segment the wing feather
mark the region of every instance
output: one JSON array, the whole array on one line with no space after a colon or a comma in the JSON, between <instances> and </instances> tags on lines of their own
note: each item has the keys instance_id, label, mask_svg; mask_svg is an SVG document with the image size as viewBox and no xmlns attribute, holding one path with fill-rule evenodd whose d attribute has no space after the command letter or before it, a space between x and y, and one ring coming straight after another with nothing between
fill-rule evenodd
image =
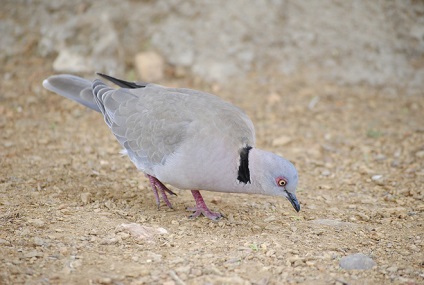
<instances>
[{"instance_id":1,"label":"wing feather","mask_svg":"<svg viewBox=\"0 0 424 285\"><path fill-rule=\"evenodd\" d=\"M253 124L245 113L240 109L216 96L198 91L187 89L166 88L158 85L148 84L143 88L135 89L128 89L124 88L115 90L107 86L99 80L95 80L92 87L95 100L104 116L106 122L117 139L126 150L129 156L138 168L148 173L157 165L163 164L179 150L184 143L202 144L202 140L207 141L220 136L232 146L237 149L247 144L253 146L255 142Z\"/></svg>"}]
</instances>

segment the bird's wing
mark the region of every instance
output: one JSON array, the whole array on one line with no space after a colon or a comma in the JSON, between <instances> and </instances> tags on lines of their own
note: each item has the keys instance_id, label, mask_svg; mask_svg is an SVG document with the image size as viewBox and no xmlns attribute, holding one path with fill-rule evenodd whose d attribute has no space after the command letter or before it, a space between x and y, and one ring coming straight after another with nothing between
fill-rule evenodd
<instances>
[{"instance_id":1,"label":"bird's wing","mask_svg":"<svg viewBox=\"0 0 424 285\"><path fill-rule=\"evenodd\" d=\"M153 166L165 163L167 158L176 150L183 140L187 127L190 123L190 120L179 115L176 109L172 107L172 102L175 98L168 98L166 104L162 104L163 100L160 95L154 100L148 99L157 94L151 94L151 96L141 96L132 93L130 89L120 89L116 90L109 87L97 79L93 84L93 92L107 124L120 143L124 148L133 162L142 170L148 172ZM136 90L142 91L145 88ZM138 92L144 94L146 92Z\"/></svg>"},{"instance_id":2,"label":"bird's wing","mask_svg":"<svg viewBox=\"0 0 424 285\"><path fill-rule=\"evenodd\" d=\"M202 147L203 142L219 137L236 147L248 144L254 146L254 132L253 125L249 118L238 108L213 95L188 89L176 89L166 88L158 85L150 84L143 88L133 89L120 89L116 90L106 86L102 81L96 79L93 83L93 93L109 127L137 167L148 173L150 169L159 164L165 164L168 158L178 151L183 144L190 145L194 147Z\"/></svg>"},{"instance_id":3,"label":"bird's wing","mask_svg":"<svg viewBox=\"0 0 424 285\"><path fill-rule=\"evenodd\" d=\"M220 131L220 135L225 137L227 142L236 146L244 145L255 146L255 131L253 123L244 111L236 106L223 100L219 97L205 92L186 88L166 88L167 92L171 92L180 94L184 94L188 102L184 104L196 113L195 115L197 119L202 121L205 125L209 125L209 128L213 126Z\"/></svg>"}]
</instances>

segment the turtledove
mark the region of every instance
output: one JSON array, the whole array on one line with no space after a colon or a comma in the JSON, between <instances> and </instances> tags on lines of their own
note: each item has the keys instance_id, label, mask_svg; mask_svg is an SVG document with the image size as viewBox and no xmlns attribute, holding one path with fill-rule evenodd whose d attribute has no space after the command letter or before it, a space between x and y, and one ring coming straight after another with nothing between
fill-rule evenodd
<instances>
[{"instance_id":1,"label":"turtledove","mask_svg":"<svg viewBox=\"0 0 424 285\"><path fill-rule=\"evenodd\" d=\"M199 190L233 193L259 194L286 197L297 212L301 208L295 195L298 182L298 172L290 161L273 153L255 148L255 131L252 121L241 109L212 94L185 88L169 88L155 84L124 81L104 74L98 75L118 85L118 89L111 88L99 79L92 81L72 75L63 74L52 76L43 81L43 86L49 90L79 103L102 114L107 125L122 147L123 151L140 171L147 174L159 208L161 197L168 207L173 208L166 194L176 195L165 184L171 185L178 188L191 190L196 204L192 210L192 218L203 215L213 220L221 219L221 214L210 210L206 205Z\"/></svg>"}]
</instances>

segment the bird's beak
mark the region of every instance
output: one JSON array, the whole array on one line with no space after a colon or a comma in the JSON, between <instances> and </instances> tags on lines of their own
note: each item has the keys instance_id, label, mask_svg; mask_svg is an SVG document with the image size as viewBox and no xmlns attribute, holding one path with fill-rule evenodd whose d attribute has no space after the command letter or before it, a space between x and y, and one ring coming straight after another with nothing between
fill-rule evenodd
<instances>
[{"instance_id":1,"label":"bird's beak","mask_svg":"<svg viewBox=\"0 0 424 285\"><path fill-rule=\"evenodd\" d=\"M295 195L296 194L289 193L291 192L286 191L287 197L287 198L290 202L296 211L299 212L300 210L300 205Z\"/></svg>"}]
</instances>

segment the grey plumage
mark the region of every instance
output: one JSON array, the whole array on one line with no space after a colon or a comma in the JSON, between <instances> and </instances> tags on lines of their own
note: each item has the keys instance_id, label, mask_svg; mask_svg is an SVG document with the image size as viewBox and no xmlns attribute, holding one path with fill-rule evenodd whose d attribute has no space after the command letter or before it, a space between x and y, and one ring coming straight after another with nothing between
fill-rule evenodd
<instances>
[{"instance_id":1,"label":"grey plumage","mask_svg":"<svg viewBox=\"0 0 424 285\"><path fill-rule=\"evenodd\" d=\"M116 83L130 88L113 89L98 79L93 81L70 75L58 75L50 77L42 83L45 88L79 103L103 114L106 123L137 168L160 182L168 183L182 189L205 190L227 192L256 193L283 196L293 201L296 210L300 209L295 194L297 182L297 171L290 162L278 156L255 148L255 134L253 123L242 110L212 94L185 88L167 88L159 85L145 83L139 84L128 82L102 75ZM247 146L254 147L249 155L253 164L249 168L253 178L250 184L237 181L240 151ZM272 185L279 176L287 180L287 184L281 194L276 190L263 189ZM257 166L279 168L279 172L271 169L266 175L262 169L255 171ZM290 191L291 195L284 195L285 191ZM170 205L166 198L165 202Z\"/></svg>"}]
</instances>

